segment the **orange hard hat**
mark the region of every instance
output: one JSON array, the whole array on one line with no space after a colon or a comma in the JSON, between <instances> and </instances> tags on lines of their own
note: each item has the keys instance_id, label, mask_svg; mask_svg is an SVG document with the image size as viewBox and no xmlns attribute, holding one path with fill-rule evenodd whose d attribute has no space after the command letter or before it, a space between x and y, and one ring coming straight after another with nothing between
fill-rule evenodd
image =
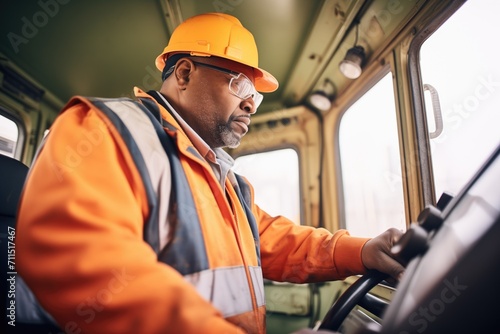
<instances>
[{"instance_id":1,"label":"orange hard hat","mask_svg":"<svg viewBox=\"0 0 500 334\"><path fill-rule=\"evenodd\" d=\"M205 13L189 18L179 25L173 32L168 44L163 51L156 59L155 63L157 68L161 71L164 69L167 58L173 53L183 52L188 53L192 56L216 56L237 62L253 68L255 76L255 87L257 91L264 92L274 92L278 87L278 82L275 77L268 72L258 67L258 53L256 44L253 35L245 28L244 28L239 20L233 16L221 13Z\"/></svg>"}]
</instances>

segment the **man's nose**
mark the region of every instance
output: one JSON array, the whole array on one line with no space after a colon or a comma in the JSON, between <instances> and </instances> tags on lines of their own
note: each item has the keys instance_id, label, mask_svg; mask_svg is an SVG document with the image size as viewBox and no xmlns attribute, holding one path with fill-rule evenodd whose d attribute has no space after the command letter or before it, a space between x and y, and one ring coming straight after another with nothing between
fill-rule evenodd
<instances>
[{"instance_id":1,"label":"man's nose","mask_svg":"<svg viewBox=\"0 0 500 334\"><path fill-rule=\"evenodd\" d=\"M256 106L255 108L255 103L252 98L253 97L248 97L247 99L243 99L240 104L240 108L250 114L254 114L257 110Z\"/></svg>"}]
</instances>

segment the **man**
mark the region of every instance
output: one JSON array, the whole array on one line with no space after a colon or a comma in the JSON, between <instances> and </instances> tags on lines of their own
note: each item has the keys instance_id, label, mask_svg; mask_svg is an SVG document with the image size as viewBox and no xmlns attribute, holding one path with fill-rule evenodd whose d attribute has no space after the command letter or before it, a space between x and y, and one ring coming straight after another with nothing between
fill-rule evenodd
<instances>
[{"instance_id":1,"label":"man","mask_svg":"<svg viewBox=\"0 0 500 334\"><path fill-rule=\"evenodd\" d=\"M390 256L390 249L401 233L392 229L371 240L352 237L344 230L331 234L327 230L295 225L283 217L271 217L253 203L253 190L249 184L230 170L232 160L221 148L237 146L247 131L250 120L262 99L260 92L273 92L279 85L271 74L258 67L257 50L253 37L235 17L211 12L188 19L176 29L163 53L155 60L164 80L160 91L146 93L136 88L135 93L141 103L123 99L92 99L76 97L71 100L53 125L27 180L19 212L17 246L18 270L43 306L67 333L265 333L265 310L263 290L263 277L278 281L307 282L341 279L374 268L398 278L404 268Z\"/></svg>"}]
</instances>

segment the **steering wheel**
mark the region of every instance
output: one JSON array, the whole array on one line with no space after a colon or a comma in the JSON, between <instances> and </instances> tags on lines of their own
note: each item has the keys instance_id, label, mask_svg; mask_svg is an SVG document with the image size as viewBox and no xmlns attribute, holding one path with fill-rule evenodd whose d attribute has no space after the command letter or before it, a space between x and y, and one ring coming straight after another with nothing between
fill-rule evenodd
<instances>
[{"instance_id":1,"label":"steering wheel","mask_svg":"<svg viewBox=\"0 0 500 334\"><path fill-rule=\"evenodd\" d=\"M383 312L385 305L381 305L379 298L370 297L367 293L383 280L390 276L375 270L370 270L347 289L334 304L325 316L319 328L327 330L337 331L347 316L352 310L358 304L372 311L371 307L375 308L377 312L371 312L378 315ZM419 224L413 224L399 240L393 248L394 254L400 259L401 263L408 263L412 258L425 252L428 246L428 231L439 228L443 220L439 220L440 212L435 208L429 208L429 210L424 210L419 217Z\"/></svg>"},{"instance_id":2,"label":"steering wheel","mask_svg":"<svg viewBox=\"0 0 500 334\"><path fill-rule=\"evenodd\" d=\"M355 306L359 304L369 291L383 280L389 277L388 275L371 269L369 272L361 277L346 290L332 306L325 316L319 328L320 329L334 331L338 331L342 323Z\"/></svg>"}]
</instances>

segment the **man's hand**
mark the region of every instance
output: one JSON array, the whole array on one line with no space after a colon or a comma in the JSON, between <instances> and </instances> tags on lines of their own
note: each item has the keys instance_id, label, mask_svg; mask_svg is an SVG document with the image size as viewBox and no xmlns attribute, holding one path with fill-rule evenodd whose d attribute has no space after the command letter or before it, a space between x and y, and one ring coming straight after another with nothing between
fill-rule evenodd
<instances>
[{"instance_id":1,"label":"man's hand","mask_svg":"<svg viewBox=\"0 0 500 334\"><path fill-rule=\"evenodd\" d=\"M399 240L403 233L399 229L391 228L385 232L370 240L365 244L362 250L362 262L367 269L374 269L387 274L399 281L404 271L404 267L397 261L394 258L390 251L393 245Z\"/></svg>"}]
</instances>

